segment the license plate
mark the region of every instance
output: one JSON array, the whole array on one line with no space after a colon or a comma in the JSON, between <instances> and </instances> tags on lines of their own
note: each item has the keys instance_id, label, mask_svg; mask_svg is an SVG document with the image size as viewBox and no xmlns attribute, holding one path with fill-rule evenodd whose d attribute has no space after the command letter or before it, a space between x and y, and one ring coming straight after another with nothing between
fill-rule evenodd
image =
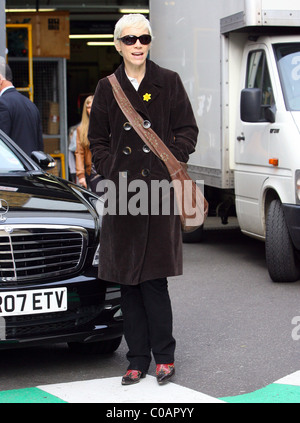
<instances>
[{"instance_id":1,"label":"license plate","mask_svg":"<svg viewBox=\"0 0 300 423\"><path fill-rule=\"evenodd\" d=\"M67 288L54 288L51 289L19 291L0 293L0 316L11 316L44 313L67 311Z\"/></svg>"}]
</instances>

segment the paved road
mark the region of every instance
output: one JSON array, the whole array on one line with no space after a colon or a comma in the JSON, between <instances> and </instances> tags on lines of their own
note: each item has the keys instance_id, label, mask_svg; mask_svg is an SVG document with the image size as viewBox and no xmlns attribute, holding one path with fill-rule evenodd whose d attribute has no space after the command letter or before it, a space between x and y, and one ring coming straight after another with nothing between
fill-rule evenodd
<instances>
[{"instance_id":1,"label":"paved road","mask_svg":"<svg viewBox=\"0 0 300 423\"><path fill-rule=\"evenodd\" d=\"M243 236L238 229L216 230L211 229L206 231L205 240L202 244L184 244L184 256L185 270L184 277L172 278L169 283L174 313L174 333L177 340L176 367L177 367L176 384L199 391L216 398L241 395L259 389L300 369L300 342L292 339L292 330L297 336L300 332L292 321L295 316L300 316L300 282L288 284L273 284L269 278L265 263L263 243ZM110 356L83 356L70 352L65 345L18 350L0 351L1 362L0 387L2 391L52 384L103 378L120 377L128 365L125 358L126 346L123 341L117 352ZM149 370L154 375L154 363Z\"/></svg>"},{"instance_id":2,"label":"paved road","mask_svg":"<svg viewBox=\"0 0 300 423\"><path fill-rule=\"evenodd\" d=\"M288 284L274 284L270 279L265 265L264 244L241 234L239 230L207 231L205 243L185 245L185 257L186 269L184 282L177 281L172 288L172 294L175 311L175 329L179 339L177 356L180 366L180 383L216 397L231 396L253 391L300 369L300 341L292 340L292 331L295 327L291 323L294 316L300 315L300 282Z\"/></svg>"}]
</instances>

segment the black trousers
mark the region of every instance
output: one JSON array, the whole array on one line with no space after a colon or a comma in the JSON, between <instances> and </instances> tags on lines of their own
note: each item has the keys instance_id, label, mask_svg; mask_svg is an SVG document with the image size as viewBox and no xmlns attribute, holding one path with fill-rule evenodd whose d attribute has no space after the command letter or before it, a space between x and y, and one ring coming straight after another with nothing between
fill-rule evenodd
<instances>
[{"instance_id":1,"label":"black trousers","mask_svg":"<svg viewBox=\"0 0 300 423\"><path fill-rule=\"evenodd\" d=\"M176 342L172 335L173 321L171 303L168 290L168 283L166 278L144 281L141 284L132 286L126 285L121 285L121 305L124 321L124 335L129 349L127 356L129 363L128 369L137 370L147 372L151 361L151 351L155 360L156 364L166 364L174 362L174 355Z\"/></svg>"}]
</instances>

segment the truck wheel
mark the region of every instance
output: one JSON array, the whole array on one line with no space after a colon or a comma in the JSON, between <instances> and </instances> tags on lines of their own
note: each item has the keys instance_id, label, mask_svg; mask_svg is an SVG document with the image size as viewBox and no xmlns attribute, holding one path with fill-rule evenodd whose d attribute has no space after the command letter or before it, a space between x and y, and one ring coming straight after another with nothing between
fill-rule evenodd
<instances>
[{"instance_id":1,"label":"truck wheel","mask_svg":"<svg viewBox=\"0 0 300 423\"><path fill-rule=\"evenodd\" d=\"M286 223L282 206L280 200L273 200L270 205L266 221L266 258L267 266L271 279L275 282L293 282L298 280L300 276L299 264L291 238L289 234L288 228Z\"/></svg>"}]
</instances>

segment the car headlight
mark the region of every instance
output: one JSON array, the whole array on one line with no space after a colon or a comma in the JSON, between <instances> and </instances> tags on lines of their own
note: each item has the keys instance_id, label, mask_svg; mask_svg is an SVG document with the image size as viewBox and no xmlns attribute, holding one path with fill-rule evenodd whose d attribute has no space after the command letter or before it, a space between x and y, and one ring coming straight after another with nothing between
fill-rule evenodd
<instances>
[{"instance_id":1,"label":"car headlight","mask_svg":"<svg viewBox=\"0 0 300 423\"><path fill-rule=\"evenodd\" d=\"M94 255L92 266L93 265L94 267L98 267L99 263L99 258L100 248L100 244L99 244Z\"/></svg>"}]
</instances>

